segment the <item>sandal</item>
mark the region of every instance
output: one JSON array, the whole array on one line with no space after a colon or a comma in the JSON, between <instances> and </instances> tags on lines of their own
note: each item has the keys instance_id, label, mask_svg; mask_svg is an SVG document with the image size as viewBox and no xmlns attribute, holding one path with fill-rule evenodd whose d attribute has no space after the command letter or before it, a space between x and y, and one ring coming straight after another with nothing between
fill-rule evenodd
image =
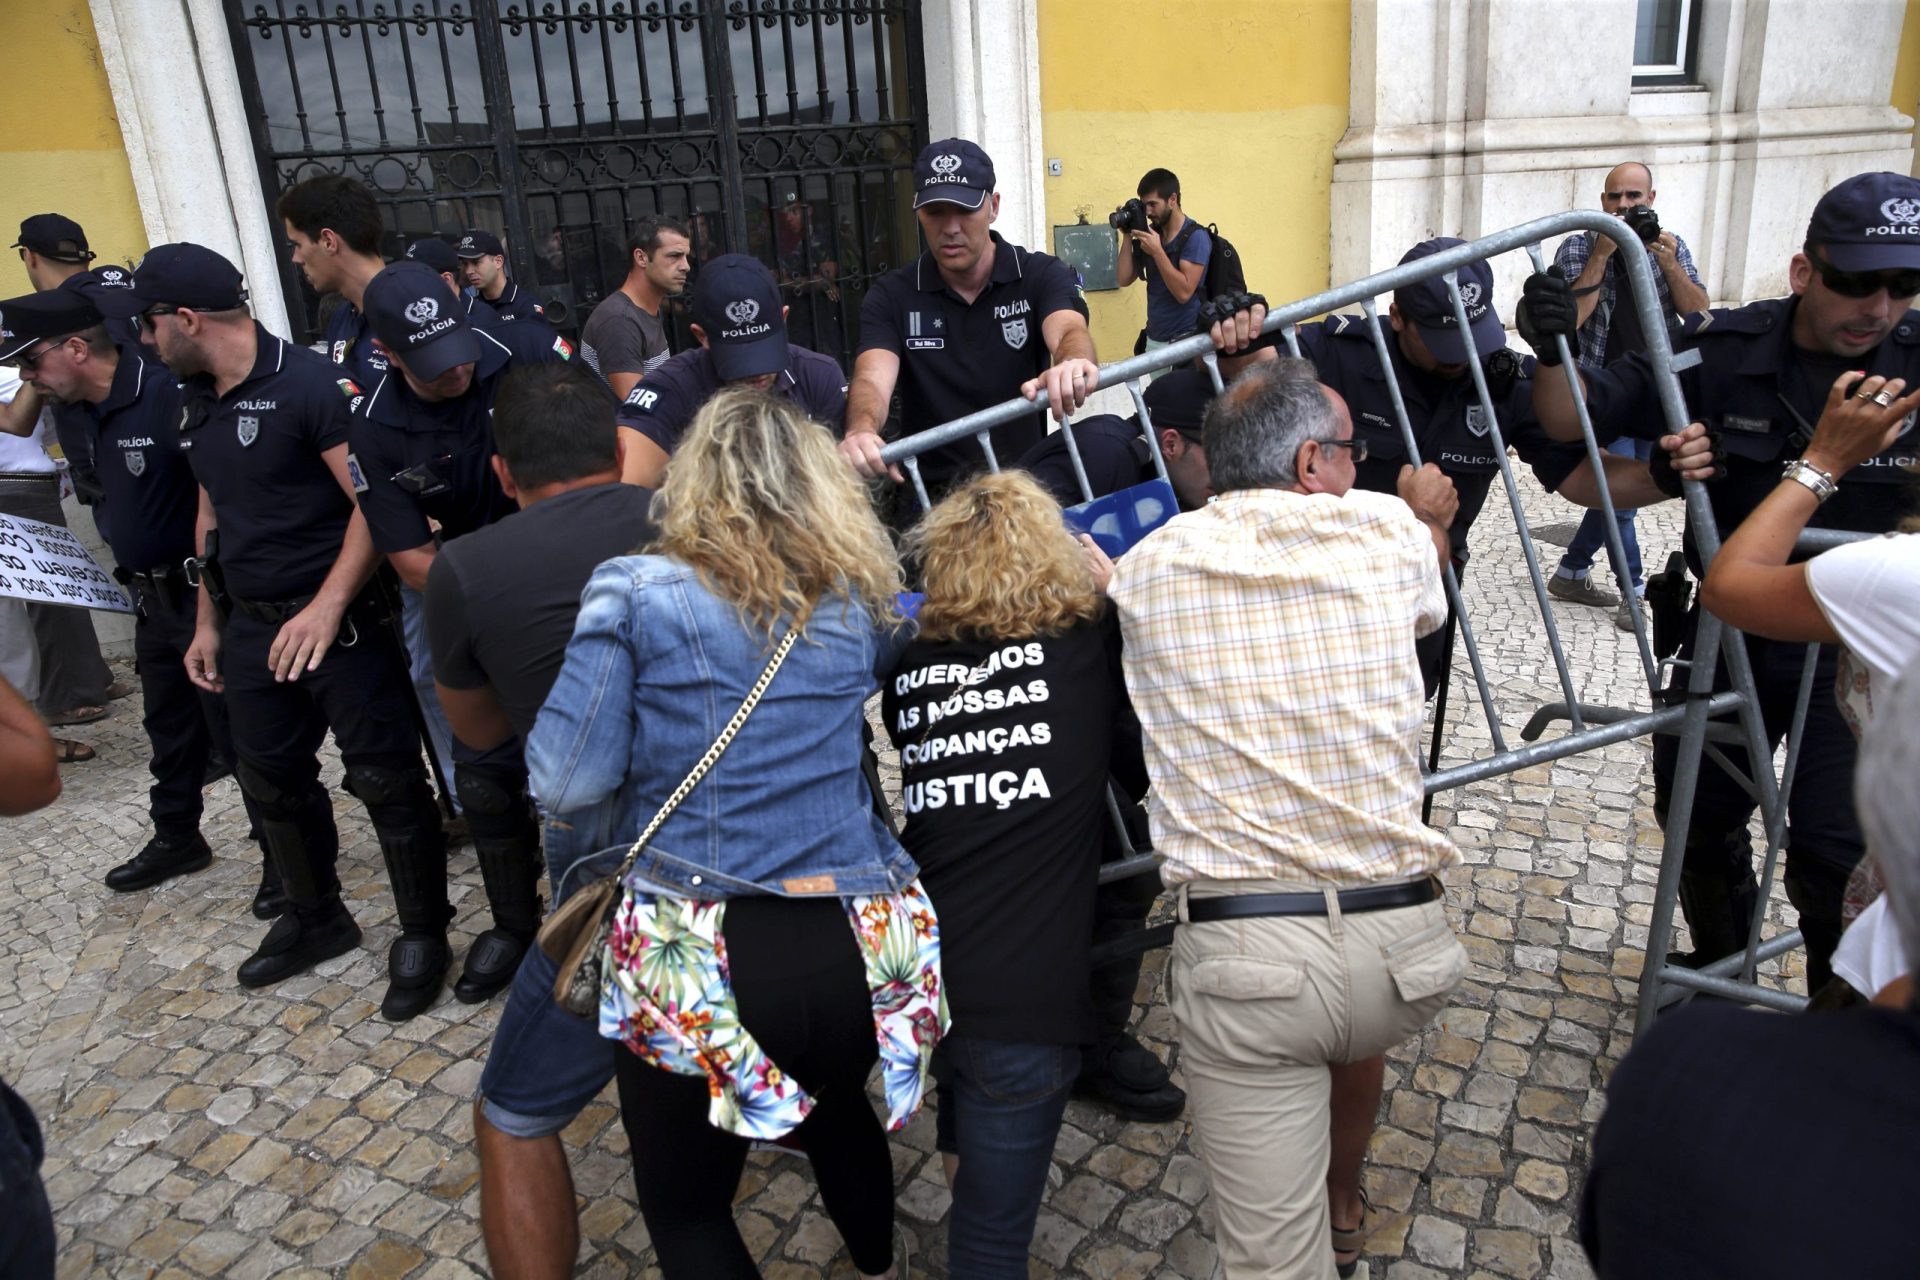
<instances>
[{"instance_id":1,"label":"sandal","mask_svg":"<svg viewBox=\"0 0 1920 1280\"><path fill-rule=\"evenodd\" d=\"M110 713L106 706L84 705L70 708L60 713L46 717L45 722L52 727L75 726L94 722L106 718Z\"/></svg>"},{"instance_id":2,"label":"sandal","mask_svg":"<svg viewBox=\"0 0 1920 1280\"><path fill-rule=\"evenodd\" d=\"M1360 1223L1351 1228L1330 1227L1333 1251L1337 1254L1350 1253L1355 1255L1352 1261L1341 1263L1336 1258L1336 1272L1344 1280L1355 1275L1367 1239L1365 1229L1367 1215L1375 1211L1363 1188L1358 1191L1362 1206L1362 1217Z\"/></svg>"},{"instance_id":3,"label":"sandal","mask_svg":"<svg viewBox=\"0 0 1920 1280\"><path fill-rule=\"evenodd\" d=\"M96 758L97 752L89 745L71 740L57 738L53 739L56 749L56 762L62 764L69 764L90 761Z\"/></svg>"}]
</instances>

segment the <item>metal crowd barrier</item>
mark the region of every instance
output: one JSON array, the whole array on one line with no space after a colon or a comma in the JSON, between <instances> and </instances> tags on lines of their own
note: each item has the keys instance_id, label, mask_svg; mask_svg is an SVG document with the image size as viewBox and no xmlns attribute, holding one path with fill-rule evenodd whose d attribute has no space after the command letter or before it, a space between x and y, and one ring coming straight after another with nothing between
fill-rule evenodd
<instances>
[{"instance_id":1,"label":"metal crowd barrier","mask_svg":"<svg viewBox=\"0 0 1920 1280\"><path fill-rule=\"evenodd\" d=\"M1524 248L1536 270L1543 268L1542 241L1575 231L1598 231L1622 246L1638 245L1638 238L1617 218L1593 211L1571 211L1533 221L1272 309L1261 332L1279 332L1295 356L1297 324L1357 303L1382 364L1409 461L1420 464L1419 450L1390 360L1376 300L1399 289L1437 276L1443 280L1466 345L1474 390L1487 423L1562 698L1538 708L1519 733L1526 745L1511 746L1504 734L1456 574L1449 564L1444 582L1492 743L1491 755L1441 769L1436 754L1425 778L1427 796L1620 742L1658 734L1678 736L1679 754L1639 990L1636 1029L1645 1029L1662 1008L1699 991L1789 1011L1805 1006L1804 998L1758 983L1756 966L1801 944L1797 929L1761 939L1785 831L1784 796L1790 788L1812 685L1817 646L1809 646L1781 775L1773 772L1744 636L1702 609L1695 642L1696 661L1667 660L1686 669L1683 695L1670 705L1660 692L1664 664L1656 660L1643 612L1632 608L1634 643L1648 695L1648 710L1591 704L1580 699L1550 605L1545 580L1458 286L1457 271L1468 264ZM1696 970L1667 964L1691 810L1702 756L1712 758L1754 796L1766 838L1759 900L1745 952ZM1674 354L1646 254L1624 251L1616 257L1631 277L1666 430L1678 433L1690 422L1675 373L1698 361L1697 353ZM888 444L881 456L902 465L923 509L930 502L917 457L938 446L972 438L992 471L1001 469L992 444L992 429L1035 412L1036 402L1016 398ZM1155 351L1102 365L1099 386L1126 385L1160 476L1166 473L1141 389L1143 375L1201 360L1219 391L1222 385L1215 347L1201 333ZM1535 377L1565 377L1573 391L1588 458L1598 481L1608 547L1615 565L1626 560L1605 477L1603 442L1595 437L1570 343L1560 338L1561 370L1537 369ZM1683 485L1687 522L1704 565L1709 565L1721 542L1705 489L1691 480ZM1095 963L1169 942L1173 926L1163 924L1095 947ZM1147 852L1102 867L1101 883L1156 871L1157 857ZM1094 499L1073 433L1066 429L1064 442L1083 498ZM1817 530L1802 540L1802 550L1824 549L1850 537ZM1726 743L1746 748L1752 771L1733 769L1719 748ZM1566 719L1569 733L1544 739L1547 725ZM1109 793L1109 811L1124 840L1118 799ZM1716 675L1724 669L1728 689L1715 692Z\"/></svg>"}]
</instances>

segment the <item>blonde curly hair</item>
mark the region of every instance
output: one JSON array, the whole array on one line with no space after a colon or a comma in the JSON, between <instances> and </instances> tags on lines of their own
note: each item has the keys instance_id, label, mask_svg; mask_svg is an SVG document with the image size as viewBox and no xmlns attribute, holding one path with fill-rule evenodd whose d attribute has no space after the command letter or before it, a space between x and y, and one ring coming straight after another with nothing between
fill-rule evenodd
<instances>
[{"instance_id":1,"label":"blonde curly hair","mask_svg":"<svg viewBox=\"0 0 1920 1280\"><path fill-rule=\"evenodd\" d=\"M743 626L765 632L770 643L783 616L803 631L810 613L829 596L866 609L880 624L899 617L895 596L903 589L899 565L889 538L875 516L863 485L837 452L830 433L781 397L744 387L720 390L700 411L676 451L651 508L659 533L651 549L689 564L713 593L737 607Z\"/></svg>"},{"instance_id":2,"label":"blonde curly hair","mask_svg":"<svg viewBox=\"0 0 1920 1280\"><path fill-rule=\"evenodd\" d=\"M1080 547L1063 523L1059 505L1032 477L1019 470L980 476L947 495L907 535L903 551L920 564L926 598L918 613L920 636L933 640L966 639L998 640L1057 634L1101 614L1105 607Z\"/></svg>"}]
</instances>

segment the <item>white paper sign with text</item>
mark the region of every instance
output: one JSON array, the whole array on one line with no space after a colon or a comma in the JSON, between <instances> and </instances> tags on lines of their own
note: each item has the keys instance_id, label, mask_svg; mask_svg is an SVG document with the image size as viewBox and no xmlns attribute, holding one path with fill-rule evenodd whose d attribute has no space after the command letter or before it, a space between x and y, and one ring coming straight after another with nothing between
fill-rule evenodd
<instances>
[{"instance_id":1,"label":"white paper sign with text","mask_svg":"<svg viewBox=\"0 0 1920 1280\"><path fill-rule=\"evenodd\" d=\"M0 515L0 596L31 601L126 613L134 612L132 601L69 529L46 523Z\"/></svg>"}]
</instances>

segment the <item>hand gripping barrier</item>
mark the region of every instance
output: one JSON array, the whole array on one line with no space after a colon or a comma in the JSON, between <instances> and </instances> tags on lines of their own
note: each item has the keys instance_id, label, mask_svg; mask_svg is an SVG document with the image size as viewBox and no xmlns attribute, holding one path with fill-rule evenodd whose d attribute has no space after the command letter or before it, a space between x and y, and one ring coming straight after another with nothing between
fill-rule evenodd
<instances>
[{"instance_id":1,"label":"hand gripping barrier","mask_svg":"<svg viewBox=\"0 0 1920 1280\"><path fill-rule=\"evenodd\" d=\"M1441 770L1437 763L1446 686L1437 698L1434 745L1425 780L1427 796L1616 743L1657 734L1678 736L1679 751L1638 999L1636 1030L1648 1027L1661 1009L1697 990L1787 1011L1804 1007L1804 998L1757 982L1757 965L1802 944L1799 930L1761 937L1785 831L1784 797L1790 790L1813 683L1817 646L1807 646L1797 704L1779 776L1769 767L1736 770L1719 749L1726 743L1746 750L1749 761L1771 761L1744 635L1701 610L1692 660L1668 660L1686 671L1680 701L1669 706L1659 691L1664 664L1655 659L1643 611L1630 609L1649 710L1598 705L1581 701L1549 603L1545 580L1459 290L1457 271L1468 264L1524 248L1535 270L1543 269L1542 241L1574 231L1596 231L1627 247L1640 243L1622 221L1596 211L1571 211L1533 221L1275 308L1268 313L1261 332L1279 332L1294 356L1298 323L1357 303L1382 364L1409 462L1422 462L1400 388L1392 373L1376 299L1419 281L1442 278L1466 345L1474 391L1486 420L1562 701L1541 706L1519 732L1525 746L1508 745L1456 575L1449 564L1444 583L1491 739L1492 754ZM1667 964L1684 851L1702 756L1710 757L1755 798L1767 840L1759 896L1744 951L1696 970ZM1646 254L1622 251L1617 258L1631 277L1666 430L1679 433L1690 422L1676 375L1699 356L1673 353ZM938 446L970 438L978 442L989 470L1000 470L990 436L994 428L1032 413L1037 403L1018 397L888 444L881 456L902 465L923 508L929 504L917 457ZM1167 476L1141 389L1143 375L1201 359L1218 391L1222 385L1215 348L1204 333L1100 367L1099 386L1127 385L1160 478ZM1624 549L1573 350L1559 337L1561 368L1537 368L1535 378L1565 377L1572 390L1587 455L1597 478L1608 548L1616 564L1625 563ZM1698 482L1683 483L1687 522L1703 565L1710 565L1721 543L1706 491ZM1170 941L1173 925L1158 925L1095 948L1096 963ZM1155 855L1137 855L1101 868L1101 883L1155 871ZM1800 541L1802 552L1823 549L1860 536L1813 530ZM1063 439L1082 496L1094 499L1073 433ZM1569 733L1543 740L1548 724L1566 719ZM1124 838L1118 801L1109 790L1109 812ZM1714 691L1721 669L1729 689Z\"/></svg>"}]
</instances>

